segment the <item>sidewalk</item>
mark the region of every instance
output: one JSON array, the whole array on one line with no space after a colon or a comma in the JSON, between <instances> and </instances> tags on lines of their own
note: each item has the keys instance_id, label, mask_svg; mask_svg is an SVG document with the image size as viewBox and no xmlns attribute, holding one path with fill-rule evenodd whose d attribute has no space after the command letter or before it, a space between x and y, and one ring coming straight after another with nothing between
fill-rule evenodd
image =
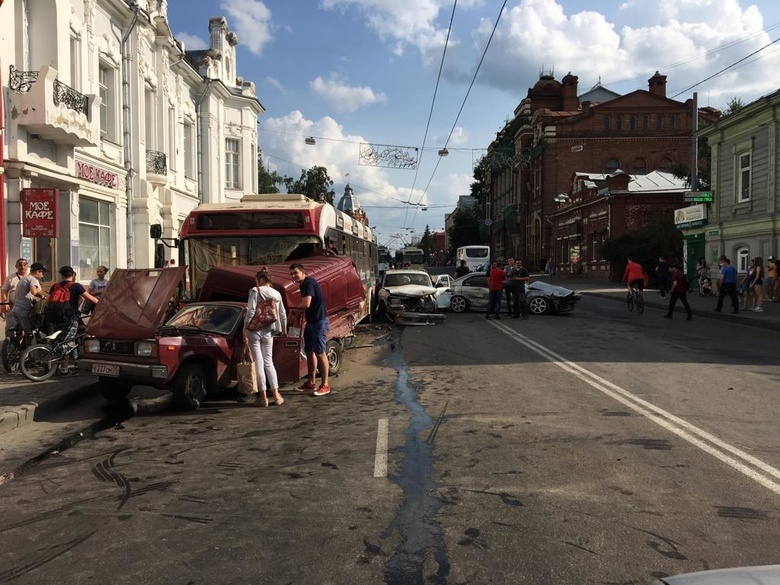
<instances>
[{"instance_id":1,"label":"sidewalk","mask_svg":"<svg viewBox=\"0 0 780 585\"><path fill-rule=\"evenodd\" d=\"M56 376L44 382L30 382L20 374L8 374L0 368L0 436L23 425L41 420L50 414L97 393L96 377L86 374L80 374L76 376Z\"/></svg>"},{"instance_id":2,"label":"sidewalk","mask_svg":"<svg viewBox=\"0 0 780 585\"><path fill-rule=\"evenodd\" d=\"M769 329L780 329L780 303L775 303L764 299L763 306L764 312L758 313L743 309L737 314L732 314L731 302L729 298L725 298L722 313L715 312L718 299L718 295L701 297L697 287L686 296L695 318L702 317L720 319L735 323ZM586 297L593 296L615 300L625 304L627 292L626 286L617 283L579 277L563 278L557 276L551 279L534 274L531 280L542 280L548 283L572 289ZM669 296L662 298L656 289L645 289L644 296L647 316L659 317L668 310ZM675 308L674 319L682 321L685 317L685 310L679 300Z\"/></svg>"}]
</instances>

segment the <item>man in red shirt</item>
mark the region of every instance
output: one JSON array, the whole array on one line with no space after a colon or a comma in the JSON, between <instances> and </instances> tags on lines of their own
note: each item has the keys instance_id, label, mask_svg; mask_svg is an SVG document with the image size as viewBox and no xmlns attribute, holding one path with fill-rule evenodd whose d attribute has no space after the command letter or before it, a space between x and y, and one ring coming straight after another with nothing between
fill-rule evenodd
<instances>
[{"instance_id":1,"label":"man in red shirt","mask_svg":"<svg viewBox=\"0 0 780 585\"><path fill-rule=\"evenodd\" d=\"M503 285L505 277L505 273L503 269L499 267L497 262L493 261L489 275L489 299L487 311L485 318L489 319L491 314L495 314L495 319L500 319L500 307L503 294Z\"/></svg>"},{"instance_id":2,"label":"man in red shirt","mask_svg":"<svg viewBox=\"0 0 780 585\"><path fill-rule=\"evenodd\" d=\"M672 319L675 305L678 299L681 301L687 313L686 321L692 320L692 312L689 304L687 300L687 285L684 274L681 269L680 265L672 265L671 281L672 279L671 295L668 313L664 315L665 318Z\"/></svg>"},{"instance_id":3,"label":"man in red shirt","mask_svg":"<svg viewBox=\"0 0 780 585\"><path fill-rule=\"evenodd\" d=\"M628 292L631 293L633 287L641 291L643 290L644 280L644 273L641 265L634 261L632 257L628 257L627 265L624 274L622 281L627 287Z\"/></svg>"}]
</instances>

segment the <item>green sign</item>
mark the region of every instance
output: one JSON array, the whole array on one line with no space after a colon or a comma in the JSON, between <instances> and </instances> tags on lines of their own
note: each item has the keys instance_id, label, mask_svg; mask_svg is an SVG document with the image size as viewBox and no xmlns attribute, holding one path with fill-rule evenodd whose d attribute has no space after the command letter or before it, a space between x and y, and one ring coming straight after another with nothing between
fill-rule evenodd
<instances>
[{"instance_id":1,"label":"green sign","mask_svg":"<svg viewBox=\"0 0 780 585\"><path fill-rule=\"evenodd\" d=\"M684 194L684 199L686 202L699 203L709 203L713 202L713 195L712 191L686 191Z\"/></svg>"}]
</instances>

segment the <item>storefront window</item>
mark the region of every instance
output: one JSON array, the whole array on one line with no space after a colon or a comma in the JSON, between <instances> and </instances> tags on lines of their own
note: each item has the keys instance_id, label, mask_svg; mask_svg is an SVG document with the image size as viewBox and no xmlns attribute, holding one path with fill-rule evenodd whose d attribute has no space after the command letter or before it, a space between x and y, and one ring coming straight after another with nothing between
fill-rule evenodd
<instances>
[{"instance_id":1,"label":"storefront window","mask_svg":"<svg viewBox=\"0 0 780 585\"><path fill-rule=\"evenodd\" d=\"M79 201L79 252L80 262L78 272L78 280L82 282L96 278L96 268L100 265L106 265L111 271L111 235L113 227L113 218L109 203L81 197Z\"/></svg>"}]
</instances>

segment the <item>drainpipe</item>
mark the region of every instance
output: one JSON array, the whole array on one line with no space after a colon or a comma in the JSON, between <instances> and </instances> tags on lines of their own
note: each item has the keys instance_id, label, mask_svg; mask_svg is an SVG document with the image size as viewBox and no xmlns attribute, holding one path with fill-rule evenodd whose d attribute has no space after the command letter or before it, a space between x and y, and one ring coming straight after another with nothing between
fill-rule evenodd
<instances>
[{"instance_id":1,"label":"drainpipe","mask_svg":"<svg viewBox=\"0 0 780 585\"><path fill-rule=\"evenodd\" d=\"M126 223L127 237L127 268L133 268L135 263L134 258L134 233L133 210L133 188L132 183L135 173L132 166L131 123L130 100L130 85L129 80L131 59L128 40L137 23L140 8L137 4L133 4L133 19L121 42L122 64L122 88L123 110L123 137L125 178L126 182L125 191L127 203Z\"/></svg>"},{"instance_id":2,"label":"drainpipe","mask_svg":"<svg viewBox=\"0 0 780 585\"><path fill-rule=\"evenodd\" d=\"M3 106L4 94L2 88L2 73L0 70L0 280L5 281L6 277L7 254L6 235L6 211L5 188L4 159L4 111Z\"/></svg>"},{"instance_id":3,"label":"drainpipe","mask_svg":"<svg viewBox=\"0 0 780 585\"><path fill-rule=\"evenodd\" d=\"M203 179L202 160L203 138L201 111L202 102L209 89L212 80L209 78L205 78L206 84L203 92L198 99L196 103L196 151L197 176L198 186L198 197L199 203L203 203Z\"/></svg>"}]
</instances>

